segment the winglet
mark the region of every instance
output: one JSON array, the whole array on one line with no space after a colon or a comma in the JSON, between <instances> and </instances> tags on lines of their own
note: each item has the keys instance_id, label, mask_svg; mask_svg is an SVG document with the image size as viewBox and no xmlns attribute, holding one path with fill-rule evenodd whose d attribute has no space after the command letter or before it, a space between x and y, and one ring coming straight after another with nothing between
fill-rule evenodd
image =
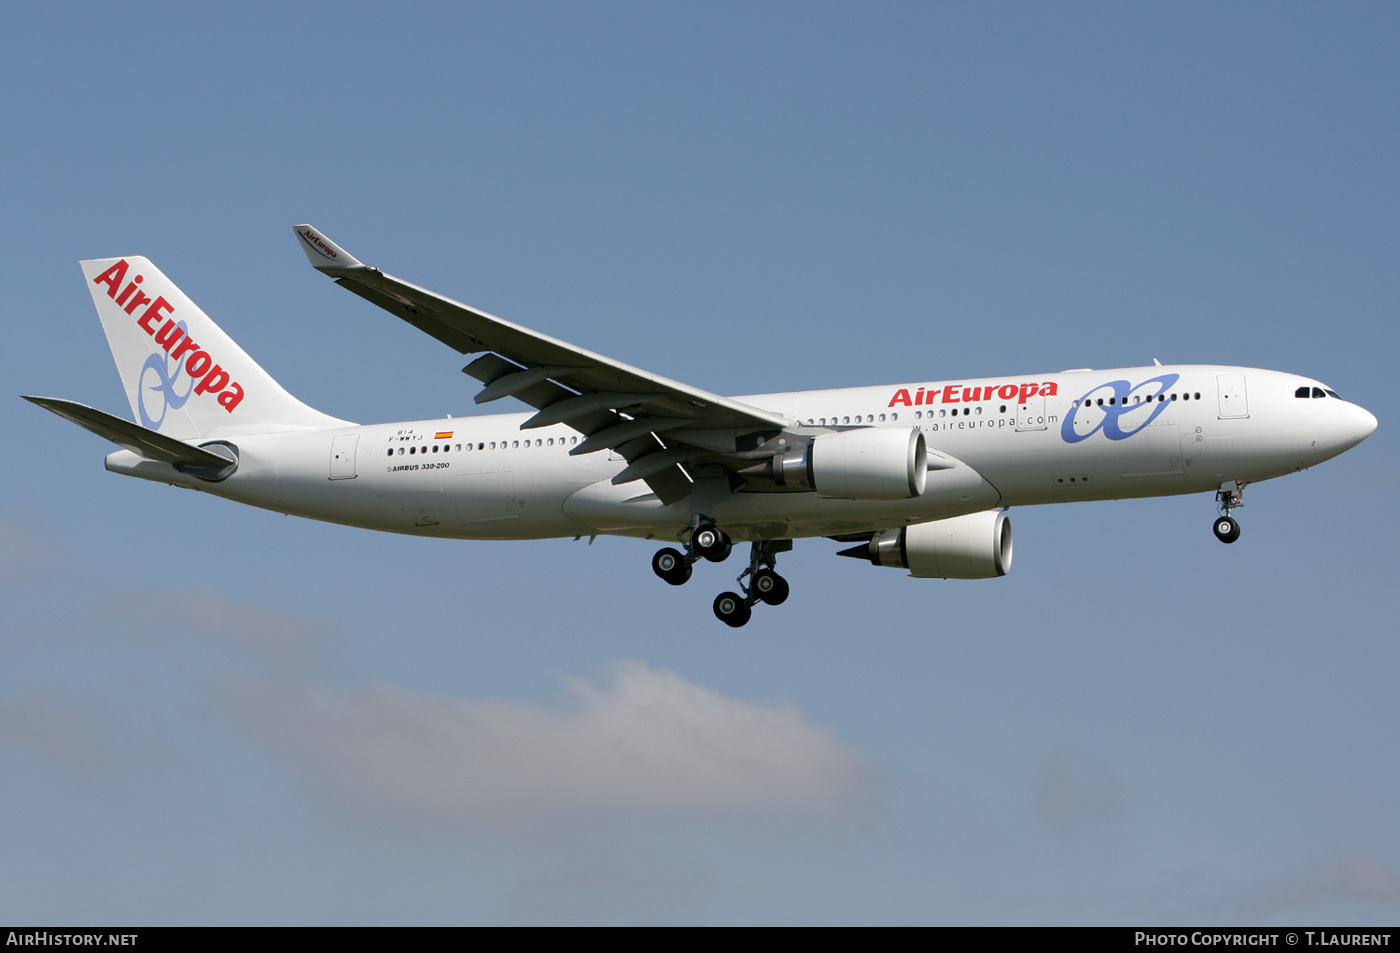
<instances>
[{"instance_id":1,"label":"winglet","mask_svg":"<svg viewBox=\"0 0 1400 953\"><path fill-rule=\"evenodd\" d=\"M309 224L293 225L300 245L313 266L319 270L325 271L363 267L362 263L349 254Z\"/></svg>"}]
</instances>

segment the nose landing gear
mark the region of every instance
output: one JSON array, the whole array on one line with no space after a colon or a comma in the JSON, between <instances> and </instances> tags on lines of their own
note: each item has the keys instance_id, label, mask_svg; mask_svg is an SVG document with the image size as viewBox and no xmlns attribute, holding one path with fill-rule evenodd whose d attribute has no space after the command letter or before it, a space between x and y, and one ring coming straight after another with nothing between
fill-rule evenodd
<instances>
[{"instance_id":1,"label":"nose landing gear","mask_svg":"<svg viewBox=\"0 0 1400 953\"><path fill-rule=\"evenodd\" d=\"M1238 523L1231 515L1233 509L1243 505L1242 500L1243 483L1236 481L1228 481L1216 492L1216 500L1218 504L1219 514L1213 525L1214 535L1223 543L1230 544L1238 539L1241 531Z\"/></svg>"}]
</instances>

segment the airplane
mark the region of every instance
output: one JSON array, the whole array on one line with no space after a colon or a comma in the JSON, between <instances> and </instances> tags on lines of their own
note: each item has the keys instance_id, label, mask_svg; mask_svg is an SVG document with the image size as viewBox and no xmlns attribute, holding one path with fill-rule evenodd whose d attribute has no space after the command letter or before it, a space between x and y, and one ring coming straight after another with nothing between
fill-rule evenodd
<instances>
[{"instance_id":1,"label":"airplane","mask_svg":"<svg viewBox=\"0 0 1400 953\"><path fill-rule=\"evenodd\" d=\"M1178 365L1014 375L726 398L626 365L425 290L360 262L311 225L295 225L296 239L316 271L473 359L462 371L482 384L476 404L514 397L533 412L363 425L326 415L291 396L146 258L84 260L83 272L131 405L133 421L59 398L25 398L120 446L104 460L108 471L193 489L278 512L388 532L458 539L532 539L610 535L679 541L656 552L652 571L671 586L686 584L697 561L725 561L737 540L750 542L748 565L713 604L714 615L729 626L745 625L757 604L780 605L791 591L775 564L797 539L825 537L850 546L838 553L923 578L975 579L1005 576L1013 559L1010 507L1213 492L1218 507L1213 533L1228 544L1241 534L1234 514L1246 485L1312 467L1357 445L1376 429L1377 418L1317 380L1283 372L1217 365Z\"/></svg>"}]
</instances>

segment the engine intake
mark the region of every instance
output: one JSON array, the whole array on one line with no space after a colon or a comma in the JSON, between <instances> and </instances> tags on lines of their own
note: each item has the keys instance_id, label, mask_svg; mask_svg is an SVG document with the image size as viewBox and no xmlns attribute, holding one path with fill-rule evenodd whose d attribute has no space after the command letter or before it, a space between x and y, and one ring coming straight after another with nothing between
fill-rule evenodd
<instances>
[{"instance_id":1,"label":"engine intake","mask_svg":"<svg viewBox=\"0 0 1400 953\"><path fill-rule=\"evenodd\" d=\"M857 500L897 500L918 497L923 493L927 475L927 454L924 434L918 429L863 428L816 436L807 446L774 457L773 478L781 486L814 490L822 497Z\"/></svg>"},{"instance_id":2,"label":"engine intake","mask_svg":"<svg viewBox=\"0 0 1400 953\"><path fill-rule=\"evenodd\" d=\"M909 569L912 576L919 578L977 579L1004 576L1011 567L1013 550L1011 523L1004 511L993 510L878 532L865 544L841 551L839 555L868 559L873 565Z\"/></svg>"}]
</instances>

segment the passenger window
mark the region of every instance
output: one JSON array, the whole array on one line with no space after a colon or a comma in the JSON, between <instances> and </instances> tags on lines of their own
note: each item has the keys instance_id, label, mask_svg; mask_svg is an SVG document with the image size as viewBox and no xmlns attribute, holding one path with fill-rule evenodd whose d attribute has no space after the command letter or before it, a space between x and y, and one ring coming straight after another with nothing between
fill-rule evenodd
<instances>
[{"instance_id":1,"label":"passenger window","mask_svg":"<svg viewBox=\"0 0 1400 953\"><path fill-rule=\"evenodd\" d=\"M889 418L893 421L897 421L898 419L898 414L896 413L892 413Z\"/></svg>"},{"instance_id":2,"label":"passenger window","mask_svg":"<svg viewBox=\"0 0 1400 953\"><path fill-rule=\"evenodd\" d=\"M883 423L886 419L886 415L884 414L880 414L879 417L879 421Z\"/></svg>"}]
</instances>

